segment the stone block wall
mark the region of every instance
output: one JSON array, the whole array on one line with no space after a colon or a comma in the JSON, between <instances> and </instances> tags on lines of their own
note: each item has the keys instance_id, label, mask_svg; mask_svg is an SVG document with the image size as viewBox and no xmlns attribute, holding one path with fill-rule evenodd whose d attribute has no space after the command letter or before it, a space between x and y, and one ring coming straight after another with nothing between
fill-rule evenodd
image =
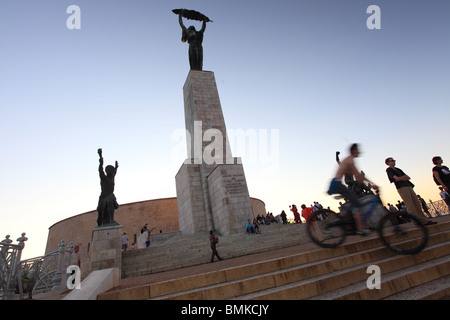
<instances>
[{"instance_id":1,"label":"stone block wall","mask_svg":"<svg viewBox=\"0 0 450 320\"><path fill-rule=\"evenodd\" d=\"M253 212L246 181L243 166L239 164L229 165L218 165L208 178L210 189L211 206L213 214L214 227L221 235L227 235L241 232L246 223L247 219L253 219Z\"/></svg>"},{"instance_id":2,"label":"stone block wall","mask_svg":"<svg viewBox=\"0 0 450 320\"><path fill-rule=\"evenodd\" d=\"M183 164L176 176L177 199L178 211L185 213L189 212L191 214L183 214L179 215L179 228L182 234L191 234L203 231L207 229L204 204L201 178L200 173L200 168L198 164Z\"/></svg>"},{"instance_id":3,"label":"stone block wall","mask_svg":"<svg viewBox=\"0 0 450 320\"><path fill-rule=\"evenodd\" d=\"M91 239L92 247L90 260L91 262L91 271L112 268L121 268L121 260L122 255L121 250L121 239L123 232L123 227L120 225L115 226L96 228L92 231L92 241Z\"/></svg>"}]
</instances>

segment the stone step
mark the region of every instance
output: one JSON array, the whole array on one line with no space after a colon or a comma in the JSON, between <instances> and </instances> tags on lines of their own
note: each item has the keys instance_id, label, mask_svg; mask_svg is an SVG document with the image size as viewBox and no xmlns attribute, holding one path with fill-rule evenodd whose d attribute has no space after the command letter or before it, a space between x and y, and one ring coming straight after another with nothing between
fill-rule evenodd
<instances>
[{"instance_id":1,"label":"stone step","mask_svg":"<svg viewBox=\"0 0 450 320\"><path fill-rule=\"evenodd\" d=\"M151 298L178 299L219 299L236 298L240 295L263 290L273 290L272 287L289 284L325 274L333 273L348 267L356 267L384 259L404 258L404 256L397 256L383 246L378 238L365 239L356 243L345 244L333 250L319 249L309 252L238 267L223 270L211 273L156 283L104 294L100 299L147 299ZM439 255L436 251L435 245L441 242L450 241L450 231L438 232L446 228L441 226L434 229L430 228L430 232L438 231L430 235L428 246L420 255L425 257ZM450 250L447 243L440 251ZM347 276L352 279L351 272ZM450 224L446 227L450 229ZM363 273L367 279L367 274Z\"/></svg>"},{"instance_id":2,"label":"stone step","mask_svg":"<svg viewBox=\"0 0 450 320\"><path fill-rule=\"evenodd\" d=\"M209 262L211 253L209 246L209 233L201 233L199 234L185 236L179 235L173 237L164 243L152 245L148 248L123 252L122 257L122 278L137 276L151 273L164 271ZM255 235L248 235L245 233L219 237L219 242L217 248L221 256L226 259L269 250L274 250L285 247L310 242L305 225L286 225L274 224L261 227L262 233Z\"/></svg>"},{"instance_id":3,"label":"stone step","mask_svg":"<svg viewBox=\"0 0 450 320\"><path fill-rule=\"evenodd\" d=\"M414 281L419 284L423 281L430 281L450 274L450 266L448 262L450 255L450 243L445 243L432 246L415 255L401 256L395 256L385 259L372 261L368 264L354 266L341 270L331 272L320 276L267 289L236 297L236 299L245 300L275 300L312 299L317 300L325 297L321 295L332 294L329 292L338 292L335 296L331 295L331 299L380 299L384 297L410 288L414 286ZM393 278L390 282L381 283L382 290L373 289L371 290L367 289L367 280L369 276L367 272L368 265L376 264L385 275L393 272ZM419 269L406 274L407 269ZM352 288L355 292L347 293L348 288ZM399 288L399 283L403 285L404 281L408 283ZM341 295L342 291L346 293Z\"/></svg>"},{"instance_id":4,"label":"stone step","mask_svg":"<svg viewBox=\"0 0 450 320\"><path fill-rule=\"evenodd\" d=\"M450 255L447 254L441 257L402 268L393 272L381 275L380 289L368 289L366 283L360 282L354 285L342 288L317 296L310 298L313 300L370 300L389 299L390 296L393 299L406 299L411 300L414 291L416 295L415 300L417 300L417 292L424 297L440 292L444 289L450 288L450 284L449 280L450 274L450 262L449 264ZM442 281L447 279L445 284L447 288L433 288L434 291L426 293L422 291L426 286L431 291L430 283L436 281Z\"/></svg>"},{"instance_id":5,"label":"stone step","mask_svg":"<svg viewBox=\"0 0 450 320\"><path fill-rule=\"evenodd\" d=\"M294 231L293 235L295 239L289 237L290 232L277 233L273 234L249 235L244 234L225 237L221 237L217 247L221 255L225 258L229 258L246 254L250 252L258 252L270 249L284 248L286 246L310 242L305 230L302 225L297 225L296 228L289 228ZM123 256L123 266L131 265L135 265L136 260L146 260L155 261L156 259L165 258L176 259L181 254L189 252L200 252L204 250L209 253L209 247L208 234L201 237L190 237L166 244L156 245L149 248L125 252ZM205 262L204 260L199 262Z\"/></svg>"},{"instance_id":6,"label":"stone step","mask_svg":"<svg viewBox=\"0 0 450 320\"><path fill-rule=\"evenodd\" d=\"M243 296L242 299L252 299L251 294L259 295L263 290L267 290L271 291L275 288L280 288L284 286L291 288L293 283L304 282L316 281L317 277L321 277L344 270L358 268L362 265L370 263L371 264L386 259L390 261L397 258L385 249L381 247L367 251L348 255L337 259L333 258L274 271L266 274L260 274L235 281L229 281L223 284L193 290L180 294L174 294L160 298L167 299L181 299L185 300L196 299L204 300L209 299L228 299ZM444 248L434 249L450 253L450 245ZM435 256L440 253L432 251ZM366 278L368 274L363 274ZM250 296L245 295L250 294Z\"/></svg>"},{"instance_id":7,"label":"stone step","mask_svg":"<svg viewBox=\"0 0 450 320\"><path fill-rule=\"evenodd\" d=\"M442 277L423 284L410 289L410 290L403 291L385 298L382 300L438 300L450 297L450 275Z\"/></svg>"}]
</instances>

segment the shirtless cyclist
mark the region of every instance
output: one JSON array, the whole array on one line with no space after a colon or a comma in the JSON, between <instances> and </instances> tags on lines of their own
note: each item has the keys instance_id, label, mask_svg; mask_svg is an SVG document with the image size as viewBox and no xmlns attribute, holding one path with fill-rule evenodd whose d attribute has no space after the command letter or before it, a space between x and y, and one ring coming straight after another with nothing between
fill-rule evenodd
<instances>
[{"instance_id":1,"label":"shirtless cyclist","mask_svg":"<svg viewBox=\"0 0 450 320\"><path fill-rule=\"evenodd\" d=\"M377 189L378 187L366 178L364 174L359 171L355 166L354 159L359 156L360 152L358 148L358 144L355 143L350 146L350 155L342 161L340 162L339 167L335 176L332 180L327 194L340 194L346 199L351 202L352 206L352 213L355 221L356 227L356 233L359 235L365 235L362 222L361 204L357 197L345 186L341 182L342 178L347 175L353 175L356 181L361 182L368 181L366 182L370 183L372 188Z\"/></svg>"}]
</instances>

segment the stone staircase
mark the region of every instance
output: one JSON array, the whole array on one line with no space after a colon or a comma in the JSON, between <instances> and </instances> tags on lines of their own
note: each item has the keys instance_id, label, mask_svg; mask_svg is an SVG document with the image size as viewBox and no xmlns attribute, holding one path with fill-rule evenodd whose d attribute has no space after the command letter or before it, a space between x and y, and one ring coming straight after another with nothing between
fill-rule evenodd
<instances>
[{"instance_id":1,"label":"stone staircase","mask_svg":"<svg viewBox=\"0 0 450 320\"><path fill-rule=\"evenodd\" d=\"M209 245L209 233L205 232L192 235L184 235L179 234L162 243L152 245L148 248L124 252L122 256L122 278L133 277L196 265L210 262L211 252ZM285 225L274 223L270 225L261 226L261 234L249 235L245 233L226 236L219 236L219 243L217 246L220 256L225 259L228 259L254 253L267 251L310 242L307 232L305 224L291 224Z\"/></svg>"},{"instance_id":2,"label":"stone staircase","mask_svg":"<svg viewBox=\"0 0 450 320\"><path fill-rule=\"evenodd\" d=\"M220 270L137 286L109 292L97 296L101 300L131 299L140 300L146 299L171 300L221 300L228 299L239 300L340 299L439 299L450 296L450 218L429 227L429 241L427 247L421 252L415 255L397 255L384 247L376 236L365 238L358 238L359 241L345 244L335 249L323 249L316 247L310 251L249 264L225 268ZM378 265L380 272L380 289L368 289L368 279L373 275L367 271L370 265ZM263 241L264 232L270 233L266 227L262 235L249 236L241 235L243 241ZM291 226L274 226L273 230L283 227L291 227L298 232L304 227L297 225ZM245 252L246 242L238 244ZM210 252L206 251L204 258L208 262ZM297 236L297 241L305 241L304 236ZM205 240L202 245L208 245ZM203 252L204 248L197 248ZM178 242L174 239L174 245Z\"/></svg>"}]
</instances>

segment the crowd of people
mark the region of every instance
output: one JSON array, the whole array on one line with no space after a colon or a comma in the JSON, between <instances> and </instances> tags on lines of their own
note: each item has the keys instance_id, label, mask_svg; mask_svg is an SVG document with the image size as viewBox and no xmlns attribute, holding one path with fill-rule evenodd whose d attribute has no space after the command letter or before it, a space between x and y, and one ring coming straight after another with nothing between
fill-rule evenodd
<instances>
[{"instance_id":1,"label":"crowd of people","mask_svg":"<svg viewBox=\"0 0 450 320\"><path fill-rule=\"evenodd\" d=\"M306 222L310 214L318 210L323 209L323 206L318 202L314 200L314 204L312 204L308 207L304 204L301 205L301 211L298 210L296 204L289 205L291 213L293 213L294 219L289 219L288 216L284 210L278 215L274 216L272 212L269 212L265 215L259 215L252 220L248 219L245 225L245 230L249 235L261 233L260 225L269 225L273 223L288 224L301 224Z\"/></svg>"},{"instance_id":2,"label":"crowd of people","mask_svg":"<svg viewBox=\"0 0 450 320\"><path fill-rule=\"evenodd\" d=\"M268 225L272 223L279 223L278 218L279 217L274 217L273 213L269 212L265 215L262 215L258 214L258 216L253 218L253 221L250 220L252 219L248 219L245 225L246 231L249 235L260 234L261 230L260 225Z\"/></svg>"},{"instance_id":3,"label":"crowd of people","mask_svg":"<svg viewBox=\"0 0 450 320\"><path fill-rule=\"evenodd\" d=\"M299 212L297 206L294 204L289 206L290 210L293 214L294 218L293 223L296 224L302 224L302 223L307 221L309 216L314 212L318 210L323 209L323 207L319 202L315 201L314 200L314 204L312 204L308 207L304 204L301 205L301 212ZM287 219L285 218L284 217L283 222L285 224L289 223ZM280 215L286 217L286 212L285 214L284 209Z\"/></svg>"}]
</instances>

